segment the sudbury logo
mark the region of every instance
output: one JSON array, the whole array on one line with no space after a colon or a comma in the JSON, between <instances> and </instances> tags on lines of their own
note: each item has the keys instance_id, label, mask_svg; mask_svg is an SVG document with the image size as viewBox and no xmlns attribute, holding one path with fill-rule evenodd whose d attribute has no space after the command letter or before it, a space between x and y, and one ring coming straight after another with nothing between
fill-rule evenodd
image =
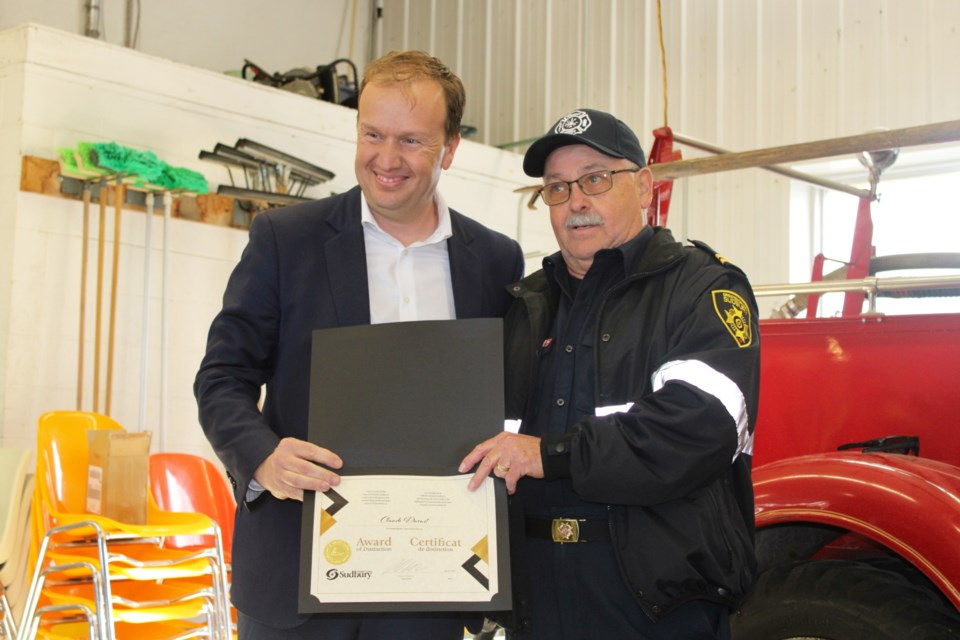
<instances>
[{"instance_id":1,"label":"sudbury logo","mask_svg":"<svg viewBox=\"0 0 960 640\"><path fill-rule=\"evenodd\" d=\"M583 133L591 126L592 122L588 114L582 111L575 111L563 117L558 123L555 128L554 133L561 134L567 134L578 135Z\"/></svg>"},{"instance_id":2,"label":"sudbury logo","mask_svg":"<svg viewBox=\"0 0 960 640\"><path fill-rule=\"evenodd\" d=\"M361 570L344 571L333 568L326 571L326 578L329 580L335 580L339 578L348 579L365 579L369 580L372 576L372 571L368 570L359 571Z\"/></svg>"}]
</instances>

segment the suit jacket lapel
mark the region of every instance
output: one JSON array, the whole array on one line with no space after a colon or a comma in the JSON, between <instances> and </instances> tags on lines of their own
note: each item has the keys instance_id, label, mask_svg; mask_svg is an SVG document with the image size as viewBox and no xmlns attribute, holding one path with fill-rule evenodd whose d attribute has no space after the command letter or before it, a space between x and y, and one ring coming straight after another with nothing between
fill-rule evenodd
<instances>
[{"instance_id":1,"label":"suit jacket lapel","mask_svg":"<svg viewBox=\"0 0 960 640\"><path fill-rule=\"evenodd\" d=\"M472 249L473 237L465 228L458 213L450 210L452 235L448 240L448 250L451 267L451 277L457 318L473 318L482 316L482 266L480 258Z\"/></svg>"},{"instance_id":2,"label":"suit jacket lapel","mask_svg":"<svg viewBox=\"0 0 960 640\"><path fill-rule=\"evenodd\" d=\"M324 250L330 287L340 327L370 324L369 295L368 291L367 272L362 226L360 222L360 189L356 188L329 220L329 224L335 229L336 234L325 243Z\"/></svg>"}]
</instances>

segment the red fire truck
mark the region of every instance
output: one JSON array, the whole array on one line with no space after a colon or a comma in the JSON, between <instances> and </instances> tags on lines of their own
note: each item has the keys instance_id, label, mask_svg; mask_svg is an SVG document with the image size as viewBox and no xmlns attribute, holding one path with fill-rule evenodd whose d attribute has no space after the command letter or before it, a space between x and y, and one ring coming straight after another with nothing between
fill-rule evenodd
<instances>
[{"instance_id":1,"label":"red fire truck","mask_svg":"<svg viewBox=\"0 0 960 640\"><path fill-rule=\"evenodd\" d=\"M883 277L884 271L921 266L960 267L960 253L880 258L873 256L870 208L881 168L877 155L866 155L874 186L860 202L851 260L841 270L824 276L822 255L815 260L812 283L779 287L756 287L757 293L794 294L782 308L783 318L761 320L761 398L755 433L754 468L756 539L760 576L754 592L733 620L735 640L827 639L832 640L890 640L960 638L960 313L886 316L875 311L875 298L886 295L960 295L960 277ZM678 160L670 130L659 129L651 153L651 165ZM827 291L844 292L843 312L837 317L816 318L817 296ZM672 184L657 178L659 219L649 221L664 224Z\"/></svg>"}]
</instances>

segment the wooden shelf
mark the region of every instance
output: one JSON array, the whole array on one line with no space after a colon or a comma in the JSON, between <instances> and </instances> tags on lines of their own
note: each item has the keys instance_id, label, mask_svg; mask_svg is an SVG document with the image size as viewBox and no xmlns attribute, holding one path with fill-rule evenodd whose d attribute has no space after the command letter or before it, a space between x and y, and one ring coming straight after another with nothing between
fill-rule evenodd
<instances>
[{"instance_id":1,"label":"wooden shelf","mask_svg":"<svg viewBox=\"0 0 960 640\"><path fill-rule=\"evenodd\" d=\"M246 229L257 212L271 208L268 202L245 200L217 194L175 193L171 213L172 217L227 227ZM81 201L84 185L84 179L62 175L58 161L32 156L23 156L22 161L20 187L21 191ZM146 199L151 191L128 184L124 190L124 209L146 211ZM92 202L99 202L100 181L90 182ZM107 196L108 206L114 206L115 190L115 181L110 181ZM162 202L156 201L155 213L162 214Z\"/></svg>"}]
</instances>

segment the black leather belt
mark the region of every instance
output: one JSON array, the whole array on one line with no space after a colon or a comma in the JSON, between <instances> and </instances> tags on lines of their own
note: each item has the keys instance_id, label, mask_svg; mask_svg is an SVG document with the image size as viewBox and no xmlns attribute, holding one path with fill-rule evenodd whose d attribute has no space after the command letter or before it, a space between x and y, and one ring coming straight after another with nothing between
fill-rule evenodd
<instances>
[{"instance_id":1,"label":"black leather belt","mask_svg":"<svg viewBox=\"0 0 960 640\"><path fill-rule=\"evenodd\" d=\"M551 520L528 518L525 522L526 535L530 538L545 539L560 543L579 543L606 540L610 540L609 520L602 519L555 518Z\"/></svg>"}]
</instances>

